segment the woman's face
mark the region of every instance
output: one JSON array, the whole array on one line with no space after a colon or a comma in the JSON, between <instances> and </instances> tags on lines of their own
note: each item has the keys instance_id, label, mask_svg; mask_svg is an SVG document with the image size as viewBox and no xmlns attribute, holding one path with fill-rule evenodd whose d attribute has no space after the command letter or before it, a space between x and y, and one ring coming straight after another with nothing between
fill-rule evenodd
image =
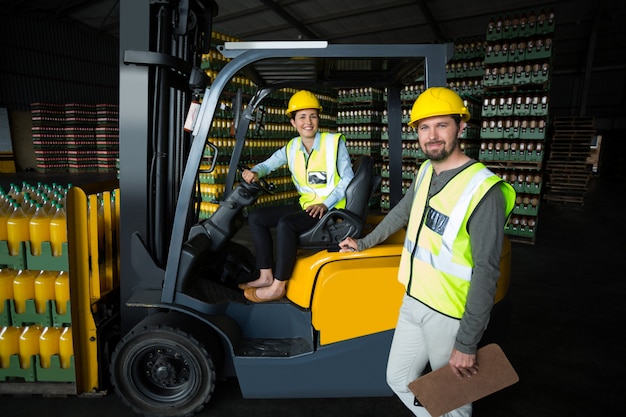
<instances>
[{"instance_id":1,"label":"woman's face","mask_svg":"<svg viewBox=\"0 0 626 417\"><path fill-rule=\"evenodd\" d=\"M318 109L304 109L297 111L292 119L290 119L291 123L298 132L302 138L314 138L318 130L319 124Z\"/></svg>"}]
</instances>

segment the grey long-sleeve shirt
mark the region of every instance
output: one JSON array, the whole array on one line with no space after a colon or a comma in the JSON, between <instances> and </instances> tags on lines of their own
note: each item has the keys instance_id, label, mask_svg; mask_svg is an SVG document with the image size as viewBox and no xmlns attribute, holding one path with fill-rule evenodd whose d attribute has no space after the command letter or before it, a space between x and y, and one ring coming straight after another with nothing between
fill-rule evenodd
<instances>
[{"instance_id":1,"label":"grey long-sleeve shirt","mask_svg":"<svg viewBox=\"0 0 626 417\"><path fill-rule=\"evenodd\" d=\"M500 273L500 258L504 236L504 225L506 220L505 209L505 200L499 186L495 186L487 193L470 218L468 224L474 264L471 283L465 308L455 342L455 348L463 353L470 354L476 353L478 343L487 327ZM381 242L400 229L407 226L414 197L414 183L399 202L383 219L372 232L357 241L359 250L364 250ZM462 170L476 161L472 160L461 167L436 174L434 173L430 184L429 195L433 195L441 190L449 180Z\"/></svg>"}]
</instances>

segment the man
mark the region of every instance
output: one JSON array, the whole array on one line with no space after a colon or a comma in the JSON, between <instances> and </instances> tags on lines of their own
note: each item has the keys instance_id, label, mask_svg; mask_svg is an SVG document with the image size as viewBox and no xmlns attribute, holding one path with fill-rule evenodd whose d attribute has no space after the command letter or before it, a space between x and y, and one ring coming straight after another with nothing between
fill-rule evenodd
<instances>
[{"instance_id":1,"label":"man","mask_svg":"<svg viewBox=\"0 0 626 417\"><path fill-rule=\"evenodd\" d=\"M329 209L345 207L345 197L346 189L354 175L349 154L346 147L346 138L341 134L319 133L319 117L322 107L313 93L301 89L290 98L286 112L299 135L288 142L265 161L242 173L243 179L249 183L255 181L287 163L299 196L299 204L259 208L250 213L249 222L256 253L256 260L260 273L259 278L249 283L240 285L247 299L254 302L264 302L278 300L286 295L286 283L290 278L294 268L298 245L298 238L301 233L312 228ZM276 227L277 253L275 271L273 256L273 243L270 231L271 227Z\"/></svg>"},{"instance_id":2,"label":"man","mask_svg":"<svg viewBox=\"0 0 626 417\"><path fill-rule=\"evenodd\" d=\"M419 145L428 159L421 166L411 187L403 198L370 234L359 240L348 238L339 244L342 251L363 250L379 243L401 228L408 225L398 276L406 289L389 355L387 370L387 383L414 415L428 417L428 412L416 402L407 385L422 374L428 362L434 370L448 364L459 378L470 377L480 371L476 359L477 346L486 328L493 303L499 274L500 257L504 236L504 226L515 202L515 192L511 185L500 179L483 165L464 154L458 142L470 116L461 98L452 90L441 87L432 87L423 92L413 104L409 126L417 129ZM468 404L445 416L471 416L472 406Z\"/></svg>"}]
</instances>

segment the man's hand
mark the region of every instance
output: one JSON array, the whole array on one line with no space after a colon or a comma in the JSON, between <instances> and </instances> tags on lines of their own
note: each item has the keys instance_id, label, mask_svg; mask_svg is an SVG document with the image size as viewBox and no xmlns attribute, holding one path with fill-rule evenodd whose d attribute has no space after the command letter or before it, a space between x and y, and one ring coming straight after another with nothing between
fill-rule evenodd
<instances>
[{"instance_id":1,"label":"man's hand","mask_svg":"<svg viewBox=\"0 0 626 417\"><path fill-rule=\"evenodd\" d=\"M358 251L358 246L356 240L351 237L348 237L338 244L340 248L339 252L353 252Z\"/></svg>"},{"instance_id":2,"label":"man's hand","mask_svg":"<svg viewBox=\"0 0 626 417\"><path fill-rule=\"evenodd\" d=\"M308 206L305 210L311 217L317 218L321 218L328 210L328 208L322 203L318 204L316 204Z\"/></svg>"},{"instance_id":3,"label":"man's hand","mask_svg":"<svg viewBox=\"0 0 626 417\"><path fill-rule=\"evenodd\" d=\"M466 354L462 353L455 349L453 349L449 362L449 364L457 377L462 378L466 377L470 377L478 373L478 365L475 354Z\"/></svg>"}]
</instances>

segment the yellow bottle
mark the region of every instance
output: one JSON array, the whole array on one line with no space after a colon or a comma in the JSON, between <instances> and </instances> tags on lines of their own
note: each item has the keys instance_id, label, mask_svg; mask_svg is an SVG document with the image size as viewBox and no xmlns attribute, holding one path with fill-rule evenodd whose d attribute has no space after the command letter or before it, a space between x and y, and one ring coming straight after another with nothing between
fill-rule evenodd
<instances>
[{"instance_id":1,"label":"yellow bottle","mask_svg":"<svg viewBox=\"0 0 626 417\"><path fill-rule=\"evenodd\" d=\"M71 327L65 327L62 331L59 340L59 353L61 368L65 369L70 368L71 364L71 358L73 355L73 344L72 331Z\"/></svg>"},{"instance_id":2,"label":"yellow bottle","mask_svg":"<svg viewBox=\"0 0 626 417\"><path fill-rule=\"evenodd\" d=\"M19 203L15 203L13 212L10 216L7 222L7 236L9 252L11 256L15 256L19 255L21 247L21 243L30 239L29 232L29 221L30 219L23 210Z\"/></svg>"},{"instance_id":3,"label":"yellow bottle","mask_svg":"<svg viewBox=\"0 0 626 417\"><path fill-rule=\"evenodd\" d=\"M20 313L21 314L26 312L26 301L35 298L35 280L40 271L32 270L19 270L13 281L13 292L15 308L16 313Z\"/></svg>"},{"instance_id":4,"label":"yellow bottle","mask_svg":"<svg viewBox=\"0 0 626 417\"><path fill-rule=\"evenodd\" d=\"M12 355L19 354L20 349L19 346L19 340L22 329L18 327L9 326L0 328L0 368L10 368L10 359Z\"/></svg>"},{"instance_id":5,"label":"yellow bottle","mask_svg":"<svg viewBox=\"0 0 626 417\"><path fill-rule=\"evenodd\" d=\"M5 300L12 300L14 297L13 288L13 284L17 271L13 269L9 268L4 268L0 270L0 313L4 313Z\"/></svg>"},{"instance_id":6,"label":"yellow bottle","mask_svg":"<svg viewBox=\"0 0 626 417\"><path fill-rule=\"evenodd\" d=\"M30 367L31 357L40 353L39 348L39 339L42 332L42 328L40 325L34 324L25 327L20 336L19 341L19 356L22 370Z\"/></svg>"},{"instance_id":7,"label":"yellow bottle","mask_svg":"<svg viewBox=\"0 0 626 417\"><path fill-rule=\"evenodd\" d=\"M53 256L57 257L62 255L63 247L63 243L67 242L67 225L66 214L63 205L59 203L56 206L56 211L50 221L50 238L52 253Z\"/></svg>"},{"instance_id":8,"label":"yellow bottle","mask_svg":"<svg viewBox=\"0 0 626 417\"><path fill-rule=\"evenodd\" d=\"M55 280L55 293L56 307L57 313L62 315L67 313L67 304L70 299L69 274L65 271L60 271L57 276Z\"/></svg>"},{"instance_id":9,"label":"yellow bottle","mask_svg":"<svg viewBox=\"0 0 626 417\"><path fill-rule=\"evenodd\" d=\"M50 226L51 218L45 210L42 203L36 203L36 209L29 221L29 232L31 248L31 254L34 256L41 256L42 242L50 241Z\"/></svg>"},{"instance_id":10,"label":"yellow bottle","mask_svg":"<svg viewBox=\"0 0 626 417\"><path fill-rule=\"evenodd\" d=\"M39 340L39 345L40 363L42 368L50 368L51 355L59 355L61 329L54 327L45 327L41 333Z\"/></svg>"},{"instance_id":11,"label":"yellow bottle","mask_svg":"<svg viewBox=\"0 0 626 417\"><path fill-rule=\"evenodd\" d=\"M52 271L42 270L36 278L34 284L35 293L34 294L36 310L39 314L45 313L47 309L47 304L49 300L55 300L55 283L58 274Z\"/></svg>"},{"instance_id":12,"label":"yellow bottle","mask_svg":"<svg viewBox=\"0 0 626 417\"><path fill-rule=\"evenodd\" d=\"M7 241L8 239L7 224L8 220L12 213L12 203L9 199L9 206L3 206L0 212L0 240Z\"/></svg>"}]
</instances>

